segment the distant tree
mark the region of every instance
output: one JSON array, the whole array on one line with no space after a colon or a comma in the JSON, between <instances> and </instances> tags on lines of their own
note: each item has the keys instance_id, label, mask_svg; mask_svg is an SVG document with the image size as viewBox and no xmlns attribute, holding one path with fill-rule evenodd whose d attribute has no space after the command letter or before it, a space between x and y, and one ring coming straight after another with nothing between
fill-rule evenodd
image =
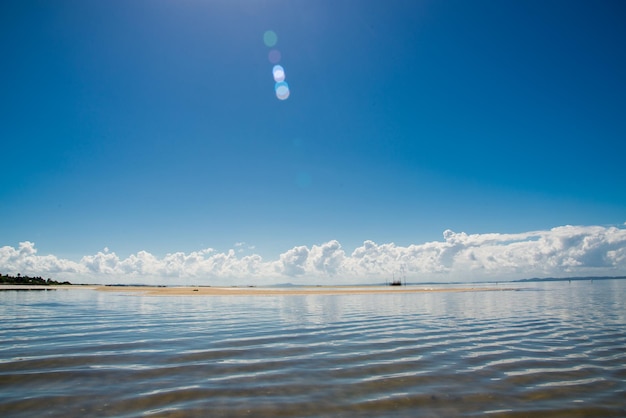
<instances>
[{"instance_id":1,"label":"distant tree","mask_svg":"<svg viewBox=\"0 0 626 418\"><path fill-rule=\"evenodd\" d=\"M17 276L5 275L0 274L0 283L11 284L45 285L71 285L71 283L67 281L61 283L51 279L44 279L40 276L31 277L27 275L22 276L22 275L18 273Z\"/></svg>"}]
</instances>

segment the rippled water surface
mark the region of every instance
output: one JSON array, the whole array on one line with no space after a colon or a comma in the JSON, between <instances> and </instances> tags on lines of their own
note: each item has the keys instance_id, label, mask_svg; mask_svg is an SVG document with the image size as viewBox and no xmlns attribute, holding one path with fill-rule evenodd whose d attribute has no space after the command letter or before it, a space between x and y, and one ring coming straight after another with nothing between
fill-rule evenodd
<instances>
[{"instance_id":1,"label":"rippled water surface","mask_svg":"<svg viewBox=\"0 0 626 418\"><path fill-rule=\"evenodd\" d=\"M0 415L8 417L141 416L283 416L287 417L344 416L435 417L472 416L626 416L626 280L523 284L515 291L307 296L160 297L121 292L111 293L92 290L0 291Z\"/></svg>"}]
</instances>

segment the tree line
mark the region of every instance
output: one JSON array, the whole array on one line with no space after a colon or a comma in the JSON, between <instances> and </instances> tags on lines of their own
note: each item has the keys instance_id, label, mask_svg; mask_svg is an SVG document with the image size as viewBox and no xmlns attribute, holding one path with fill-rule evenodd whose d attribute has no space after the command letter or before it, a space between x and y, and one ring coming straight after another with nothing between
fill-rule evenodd
<instances>
[{"instance_id":1,"label":"tree line","mask_svg":"<svg viewBox=\"0 0 626 418\"><path fill-rule=\"evenodd\" d=\"M34 277L26 276L28 275L23 276L19 273L15 276L0 273L0 284L9 284L32 285L40 285L44 286L57 285L71 285L71 283L67 281L61 282L56 281L49 278L44 280L41 276Z\"/></svg>"}]
</instances>

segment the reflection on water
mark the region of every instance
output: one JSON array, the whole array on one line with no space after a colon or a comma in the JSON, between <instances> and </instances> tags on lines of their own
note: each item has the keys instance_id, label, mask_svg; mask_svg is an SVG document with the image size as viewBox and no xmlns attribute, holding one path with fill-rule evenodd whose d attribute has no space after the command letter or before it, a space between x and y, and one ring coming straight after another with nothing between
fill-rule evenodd
<instances>
[{"instance_id":1,"label":"reflection on water","mask_svg":"<svg viewBox=\"0 0 626 418\"><path fill-rule=\"evenodd\" d=\"M54 292L0 292L0 411L3 416L352 416L526 416L537 413L554 416L626 416L626 330L625 281L527 283L517 291L319 296L217 297L160 297L81 290L61 290Z\"/></svg>"}]
</instances>

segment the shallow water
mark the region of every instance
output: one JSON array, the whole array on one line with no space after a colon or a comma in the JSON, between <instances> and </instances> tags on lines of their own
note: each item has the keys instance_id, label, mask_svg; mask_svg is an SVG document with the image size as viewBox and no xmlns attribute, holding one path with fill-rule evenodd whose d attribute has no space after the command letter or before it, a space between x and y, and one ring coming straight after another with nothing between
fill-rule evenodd
<instances>
[{"instance_id":1,"label":"shallow water","mask_svg":"<svg viewBox=\"0 0 626 418\"><path fill-rule=\"evenodd\" d=\"M626 416L626 280L535 283L520 284L518 291L308 296L162 297L80 290L0 292L0 415L9 417L140 416L263 416L304 417L343 416L436 417L472 416L519 417L538 414L551 417Z\"/></svg>"}]
</instances>

